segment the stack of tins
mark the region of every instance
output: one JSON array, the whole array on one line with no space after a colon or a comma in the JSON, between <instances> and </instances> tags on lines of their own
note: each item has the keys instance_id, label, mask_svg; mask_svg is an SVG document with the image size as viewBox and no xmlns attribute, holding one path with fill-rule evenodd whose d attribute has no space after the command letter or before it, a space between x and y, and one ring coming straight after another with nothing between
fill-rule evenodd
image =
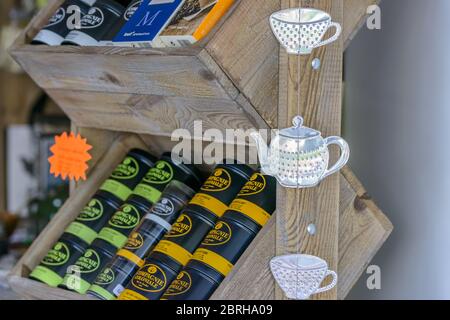
<instances>
[{"instance_id":1,"label":"stack of tins","mask_svg":"<svg viewBox=\"0 0 450 320\"><path fill-rule=\"evenodd\" d=\"M60 287L75 291L81 294L85 294L105 267L122 247L127 243L128 238L133 230L140 224L143 217L145 217L152 207L154 203L157 203L166 187L175 180L189 189L198 190L201 184L201 179L198 171L194 166L172 161L170 153L164 153L154 166L147 170L145 175L124 204L114 213L107 223L101 230L96 238L91 245L77 260L73 260L69 268Z\"/></svg>"},{"instance_id":2,"label":"stack of tins","mask_svg":"<svg viewBox=\"0 0 450 320\"><path fill-rule=\"evenodd\" d=\"M251 176L253 169L243 164L239 164L234 161L230 164L219 164L203 185L200 192L196 194L174 224L169 232L158 244L145 261L143 265L134 275L119 297L118 300L159 300L170 283L174 280L181 270L189 261L203 239L214 226L217 220L222 217L235 197Z\"/></svg>"},{"instance_id":3,"label":"stack of tins","mask_svg":"<svg viewBox=\"0 0 450 320\"><path fill-rule=\"evenodd\" d=\"M186 185L178 181L172 181L165 189L159 201L153 205L149 212L142 220L140 224L130 235L125 245L119 250L115 256L98 275L93 285L89 288L88 293L98 298L106 300L113 300L117 298L131 279L135 272L144 265L144 259L154 247L171 228L172 222L173 224L180 214L182 209L193 196L196 192Z\"/></svg>"},{"instance_id":4,"label":"stack of tins","mask_svg":"<svg viewBox=\"0 0 450 320\"><path fill-rule=\"evenodd\" d=\"M209 298L228 274L260 230L268 222L276 207L276 179L256 172L245 185L231 204L228 210L204 239L185 268L169 286L162 299L167 300L205 300Z\"/></svg>"},{"instance_id":5,"label":"stack of tins","mask_svg":"<svg viewBox=\"0 0 450 320\"><path fill-rule=\"evenodd\" d=\"M61 284L69 266L76 262L94 240L100 230L132 192L133 190L153 165L156 160L153 156L142 150L135 149L130 151L120 164L115 168L111 175L103 184L100 189L89 202L79 215L76 220L69 225L61 237L36 268L32 272L29 277L47 284L50 286L55 287Z\"/></svg>"}]
</instances>

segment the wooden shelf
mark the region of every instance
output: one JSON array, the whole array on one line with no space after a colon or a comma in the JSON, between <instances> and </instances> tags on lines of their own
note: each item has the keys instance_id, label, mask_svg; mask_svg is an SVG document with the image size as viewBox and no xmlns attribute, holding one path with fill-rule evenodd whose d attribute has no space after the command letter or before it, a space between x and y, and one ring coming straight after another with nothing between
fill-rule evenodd
<instances>
[{"instance_id":1,"label":"wooden shelf","mask_svg":"<svg viewBox=\"0 0 450 320\"><path fill-rule=\"evenodd\" d=\"M181 128L193 131L194 120L203 120L203 129L224 129L276 128L279 123L283 126L290 115L279 102L282 92L279 87L280 71L282 64L278 43L272 35L268 21L269 14L280 9L288 0L238 0L228 15L209 37L193 47L184 49L149 49L106 47L58 47L32 46L27 44L62 1L54 0L36 16L11 49L11 53L35 82L45 90L73 121L74 129L83 133L89 141L94 141L95 159L101 162L112 141L116 138L114 131L137 133L147 144L157 144L160 151L170 149L170 136L173 130ZM321 189L332 185L333 194L332 205L313 207L314 200L309 202L316 214L326 220L327 216L322 214L332 207L333 226L332 231L336 240L332 247L334 253L332 265L338 269L340 276L337 293L338 298L343 299L393 229L391 223L366 195L357 179L347 168L342 174L334 177ZM363 20L366 7L378 0L313 0L304 2L311 6L331 8L331 1L337 1L344 30L344 38L338 49L321 49L314 53L325 59L323 64L326 75L302 75L304 84L310 91L308 105L302 107L310 114L306 119L326 134L337 134L337 121L340 117L340 110L326 119L333 120L333 128L314 116L326 112L327 99L322 94L330 84L335 84L343 77L336 71L341 61L341 55ZM280 298L268 267L268 260L277 253L275 234L275 217L262 231L212 298L237 299ZM29 281L17 281L37 264L59 235L43 232L15 270L12 283L19 283L19 293L32 287ZM80 188L75 188L71 198L76 197L77 201L66 205L56 218L62 225L71 221L85 198L78 195L89 184L89 180ZM48 297L70 299L75 297L52 290ZM279 201L278 216L286 213L287 206ZM312 55L301 62L308 65L316 55ZM333 103L337 103L339 95L335 89ZM329 57L337 57L331 69ZM332 70L333 81L325 80ZM298 0L290 0L289 4L298 5ZM312 190L310 199L318 199ZM292 204L292 198L287 196L287 203ZM44 291L39 285L35 291ZM55 228L53 221L49 228ZM334 291L331 298L337 297ZM333 105L334 110L341 109Z\"/></svg>"}]
</instances>

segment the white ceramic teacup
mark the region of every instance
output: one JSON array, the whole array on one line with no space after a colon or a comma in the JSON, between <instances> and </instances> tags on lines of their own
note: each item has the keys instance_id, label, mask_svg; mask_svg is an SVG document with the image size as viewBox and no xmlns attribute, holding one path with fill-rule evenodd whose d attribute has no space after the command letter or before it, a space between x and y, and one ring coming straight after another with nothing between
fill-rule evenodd
<instances>
[{"instance_id":1,"label":"white ceramic teacup","mask_svg":"<svg viewBox=\"0 0 450 320\"><path fill-rule=\"evenodd\" d=\"M327 291L335 287L338 278L336 272L328 270L328 263L317 256L295 254L297 255L288 255L275 257L270 262L271 270L277 282L289 299L302 300L308 299L311 295ZM324 287L320 287L327 276L332 276L333 278L331 283Z\"/></svg>"},{"instance_id":2,"label":"white ceramic teacup","mask_svg":"<svg viewBox=\"0 0 450 320\"><path fill-rule=\"evenodd\" d=\"M331 16L327 13L318 9L306 8L292 8L283 10L273 13L270 17L270 23L273 32L279 41L289 54L310 54L314 48L329 44L337 40L342 32L341 24L331 21ZM327 30L332 27L336 27L336 34L326 40L322 40Z\"/></svg>"}]
</instances>

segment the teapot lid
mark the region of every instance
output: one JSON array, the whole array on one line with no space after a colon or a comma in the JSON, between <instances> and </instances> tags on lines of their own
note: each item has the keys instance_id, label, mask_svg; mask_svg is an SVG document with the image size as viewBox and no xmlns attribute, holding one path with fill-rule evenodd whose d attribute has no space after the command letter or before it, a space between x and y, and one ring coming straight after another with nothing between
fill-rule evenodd
<instances>
[{"instance_id":1,"label":"teapot lid","mask_svg":"<svg viewBox=\"0 0 450 320\"><path fill-rule=\"evenodd\" d=\"M293 120L293 127L288 128L280 130L279 135L285 137L299 139L307 139L319 136L322 134L320 132L310 128L306 127L303 126L304 120L301 116L296 116Z\"/></svg>"}]
</instances>

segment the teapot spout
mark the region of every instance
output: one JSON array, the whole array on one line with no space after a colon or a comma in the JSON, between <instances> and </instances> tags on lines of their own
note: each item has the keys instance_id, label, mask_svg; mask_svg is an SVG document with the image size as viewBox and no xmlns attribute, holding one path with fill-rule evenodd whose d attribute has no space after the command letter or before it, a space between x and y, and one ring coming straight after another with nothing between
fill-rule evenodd
<instances>
[{"instance_id":1,"label":"teapot spout","mask_svg":"<svg viewBox=\"0 0 450 320\"><path fill-rule=\"evenodd\" d=\"M266 142L260 133L256 131L254 131L250 133L251 138L255 141L255 142L257 149L260 165L261 163L261 171L266 174L271 175L273 175L268 159L269 157L269 150Z\"/></svg>"}]
</instances>

